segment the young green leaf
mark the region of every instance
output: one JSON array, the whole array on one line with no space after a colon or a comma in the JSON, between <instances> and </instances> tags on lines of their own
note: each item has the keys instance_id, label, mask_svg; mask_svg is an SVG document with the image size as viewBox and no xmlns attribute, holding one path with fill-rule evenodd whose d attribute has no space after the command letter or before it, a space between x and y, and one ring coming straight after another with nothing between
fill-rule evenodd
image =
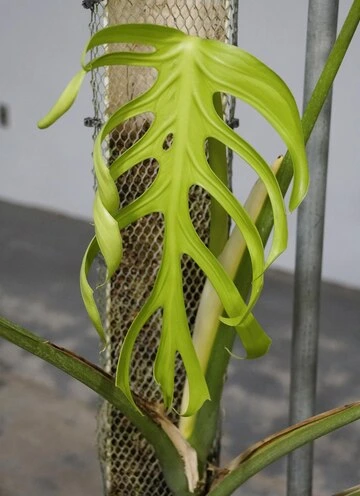
<instances>
[{"instance_id":1,"label":"young green leaf","mask_svg":"<svg viewBox=\"0 0 360 496\"><path fill-rule=\"evenodd\" d=\"M299 115L292 95L281 79L257 59L236 47L187 35L172 28L144 24L112 26L101 30L92 37L84 52L82 62L83 71L111 65L138 65L157 69L157 79L148 91L118 109L101 128L94 145L94 169L98 184L94 212L96 238L85 255L81 275L81 287L85 305L99 333L103 335L99 315L86 277L97 249L103 254L108 270L107 277L111 277L119 265L122 251L121 230L141 217L154 212L162 213L165 227L162 260L152 293L129 329L121 350L116 381L131 401L129 374L132 351L137 336L146 322L158 309L162 309L163 325L154 371L155 378L162 390L166 406L171 407L174 388L174 365L176 352L180 352L189 380L189 401L184 415L192 415L209 396L206 383L192 343L187 321L182 290L181 256L186 253L198 264L215 289L227 315L224 322L237 328L248 358L254 358L266 353L270 340L250 312L262 289L264 269L286 248L287 238L286 213L280 189L274 174L254 148L235 133L219 116L214 105L214 95L221 93L230 94L250 104L263 115L282 137L290 151L294 165L294 184L290 202L291 210L301 201L308 187L308 173ZM252 263L253 280L249 301L244 301L221 263L202 242L193 227L188 207L189 189L194 185L201 185L231 217L244 238ZM211 168L206 157L205 144L208 139L214 139L232 149L252 167L266 187L274 214L274 236L269 255L265 261L264 249L258 230L246 211ZM102 155L102 144L118 125L143 113L150 113L155 117L148 131L109 166ZM157 177L145 193L121 210L115 183L119 176L135 165L149 158L155 159L159 165ZM114 44L146 44L154 49L150 52L111 51L86 63L86 54L96 46ZM40 122L48 125L58 118L72 103L78 84L74 89L63 94L58 108ZM170 134L173 138L171 145L164 150L163 143Z\"/></svg>"}]
</instances>

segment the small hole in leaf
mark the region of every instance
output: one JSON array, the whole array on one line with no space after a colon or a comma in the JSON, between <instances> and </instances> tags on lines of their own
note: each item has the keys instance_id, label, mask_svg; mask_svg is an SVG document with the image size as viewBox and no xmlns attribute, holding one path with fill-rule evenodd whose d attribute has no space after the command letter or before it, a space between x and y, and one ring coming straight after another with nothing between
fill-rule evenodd
<instances>
[{"instance_id":1,"label":"small hole in leaf","mask_svg":"<svg viewBox=\"0 0 360 496\"><path fill-rule=\"evenodd\" d=\"M173 143L173 139L174 139L173 133L169 133L165 139L162 146L163 149L166 150L170 149Z\"/></svg>"}]
</instances>

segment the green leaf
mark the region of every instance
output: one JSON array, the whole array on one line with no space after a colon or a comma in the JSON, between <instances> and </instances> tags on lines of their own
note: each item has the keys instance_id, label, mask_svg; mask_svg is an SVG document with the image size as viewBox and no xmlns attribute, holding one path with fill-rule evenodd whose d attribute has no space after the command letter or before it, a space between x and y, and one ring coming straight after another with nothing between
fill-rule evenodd
<instances>
[{"instance_id":1,"label":"green leaf","mask_svg":"<svg viewBox=\"0 0 360 496\"><path fill-rule=\"evenodd\" d=\"M142 412L132 406L120 389L115 386L113 378L103 370L94 364L66 349L58 346L0 316L0 337L16 345L58 368L87 386L125 415L154 448L156 456L160 463L167 483L172 493L184 496L190 496L194 494L189 488L191 480L186 472L186 445L176 428L163 413L159 408L143 400L138 399Z\"/></svg>"},{"instance_id":2,"label":"green leaf","mask_svg":"<svg viewBox=\"0 0 360 496\"><path fill-rule=\"evenodd\" d=\"M99 189L95 196L93 214L96 238L101 252L106 260L107 266L107 280L116 271L121 261L122 253L122 240L116 219L112 216L101 200Z\"/></svg>"},{"instance_id":3,"label":"green leaf","mask_svg":"<svg viewBox=\"0 0 360 496\"><path fill-rule=\"evenodd\" d=\"M73 104L77 96L84 78L86 74L86 70L80 70L73 78L69 83L53 107L45 117L38 122L38 126L40 129L44 129L50 126L57 120L65 113L66 113Z\"/></svg>"},{"instance_id":4,"label":"green leaf","mask_svg":"<svg viewBox=\"0 0 360 496\"><path fill-rule=\"evenodd\" d=\"M82 66L86 72L99 67L121 64L156 68L157 77L152 87L143 94L116 110L101 129L94 145L94 168L98 184L94 210L96 239L106 263L109 277L115 272L121 259L122 247L120 231L138 218L157 211L163 215L165 227L162 261L152 293L131 326L122 347L117 374L117 383L131 400L129 370L134 343L145 322L158 310L162 309L163 321L160 343L154 369L155 378L160 384L167 408L171 406L174 387L174 365L176 352L180 352L189 380L189 402L184 414L192 415L209 396L206 383L190 338L182 291L181 256L186 253L199 265L215 289L227 314L223 321L236 327L245 349L247 358L255 358L267 352L270 341L251 313L262 289L264 269L286 248L287 238L286 212L280 189L274 174L254 148L234 132L219 116L214 104L214 95L228 93L249 103L264 116L281 136L292 154L294 166L294 183L290 203L291 210L301 201L308 187L308 174L303 139L298 111L290 91L278 76L253 56L232 46L187 35L171 28L144 24L112 26L104 29L92 37L83 53ZM244 301L231 278L215 255L202 243L193 226L188 209L188 190L195 184L204 187L224 211L231 216L244 239L251 259L253 279L249 300ZM259 232L246 211L210 166L205 151L206 140L214 140L232 149L252 167L266 187L274 214L274 238L267 261ZM117 126L143 113L150 113L155 117L148 131L108 167L102 153L102 144ZM119 176L135 165L149 158L155 159L159 165L157 178L143 195L119 211L119 200L115 182ZM92 241L91 250L87 252L82 266L81 285L87 310L100 334L100 319L86 278L96 248ZM94 47L111 44L127 43L152 46L153 52L109 52L86 63L86 55ZM168 150L162 145L170 134L174 138ZM44 121L52 121L63 112L52 112Z\"/></svg>"},{"instance_id":5,"label":"green leaf","mask_svg":"<svg viewBox=\"0 0 360 496\"><path fill-rule=\"evenodd\" d=\"M105 344L106 339L102 324L100 315L97 307L95 303L93 295L93 291L87 279L86 275L90 270L93 262L99 251L99 247L96 238L93 238L87 249L83 258L80 273L80 288L83 301L88 312L89 316L101 339Z\"/></svg>"},{"instance_id":6,"label":"green leaf","mask_svg":"<svg viewBox=\"0 0 360 496\"><path fill-rule=\"evenodd\" d=\"M251 446L237 457L225 468L221 470L214 482L208 496L230 496L239 487L251 477L267 466L294 450L314 440L350 423L360 419L360 401L331 410L305 420L273 435Z\"/></svg>"}]
</instances>

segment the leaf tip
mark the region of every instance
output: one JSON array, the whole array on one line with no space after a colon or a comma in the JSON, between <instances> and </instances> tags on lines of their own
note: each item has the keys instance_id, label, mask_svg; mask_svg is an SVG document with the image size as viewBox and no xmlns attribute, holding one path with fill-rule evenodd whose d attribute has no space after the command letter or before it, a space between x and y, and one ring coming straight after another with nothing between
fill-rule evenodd
<instances>
[{"instance_id":1,"label":"leaf tip","mask_svg":"<svg viewBox=\"0 0 360 496\"><path fill-rule=\"evenodd\" d=\"M44 129L50 126L60 118L73 104L76 98L79 91L86 72L85 70L81 69L72 79L68 84L54 105L51 109L43 118L38 121L37 125L39 129Z\"/></svg>"}]
</instances>

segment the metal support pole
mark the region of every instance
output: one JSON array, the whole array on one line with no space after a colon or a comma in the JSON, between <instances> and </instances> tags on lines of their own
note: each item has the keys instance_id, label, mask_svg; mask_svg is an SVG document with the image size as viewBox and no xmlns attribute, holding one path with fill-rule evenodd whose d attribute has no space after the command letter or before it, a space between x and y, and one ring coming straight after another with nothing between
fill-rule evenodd
<instances>
[{"instance_id":1,"label":"metal support pole","mask_svg":"<svg viewBox=\"0 0 360 496\"><path fill-rule=\"evenodd\" d=\"M331 112L331 95L330 93L307 146L310 169L311 183L309 193L298 213L293 327L290 400L290 423L293 424L313 415L315 411L320 298L323 240L327 169ZM338 0L309 0L304 92L304 109L308 101L335 40L338 14ZM289 456L288 473L288 496L311 496L312 490L313 445L309 445L299 449Z\"/></svg>"}]
</instances>

